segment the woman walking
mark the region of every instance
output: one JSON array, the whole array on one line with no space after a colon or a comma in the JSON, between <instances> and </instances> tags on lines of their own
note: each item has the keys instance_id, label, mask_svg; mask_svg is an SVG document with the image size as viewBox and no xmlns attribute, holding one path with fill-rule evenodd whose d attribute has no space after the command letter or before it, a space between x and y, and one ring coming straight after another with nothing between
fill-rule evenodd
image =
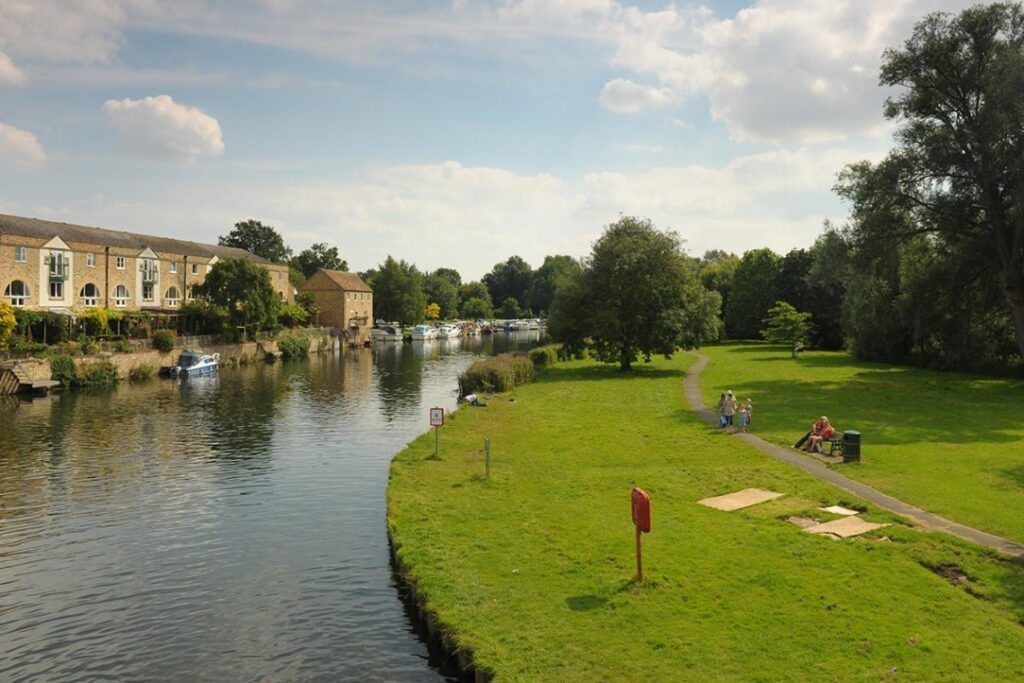
<instances>
[{"instance_id":1,"label":"woman walking","mask_svg":"<svg viewBox=\"0 0 1024 683\"><path fill-rule=\"evenodd\" d=\"M732 390L728 390L725 395L722 406L723 426L723 432L728 425L728 433L733 433L734 417L737 410L737 401Z\"/></svg>"}]
</instances>

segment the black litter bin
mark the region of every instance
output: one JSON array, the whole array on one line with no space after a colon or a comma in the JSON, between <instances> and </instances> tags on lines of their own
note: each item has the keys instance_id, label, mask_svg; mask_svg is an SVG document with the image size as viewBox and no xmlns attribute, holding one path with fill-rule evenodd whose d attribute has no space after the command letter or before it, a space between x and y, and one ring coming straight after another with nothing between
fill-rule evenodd
<instances>
[{"instance_id":1,"label":"black litter bin","mask_svg":"<svg viewBox=\"0 0 1024 683\"><path fill-rule=\"evenodd\" d=\"M843 462L859 461L861 456L861 435L859 431L851 430L843 431Z\"/></svg>"}]
</instances>

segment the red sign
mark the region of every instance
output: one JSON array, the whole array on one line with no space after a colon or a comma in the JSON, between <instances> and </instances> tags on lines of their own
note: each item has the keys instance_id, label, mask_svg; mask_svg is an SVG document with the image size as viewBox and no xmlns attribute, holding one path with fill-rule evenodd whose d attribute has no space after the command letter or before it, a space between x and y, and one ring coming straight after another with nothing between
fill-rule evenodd
<instances>
[{"instance_id":1,"label":"red sign","mask_svg":"<svg viewBox=\"0 0 1024 683\"><path fill-rule=\"evenodd\" d=\"M635 526L641 531L646 533L651 531L651 505L649 495L642 489L638 487L634 487L631 494L632 510L632 519Z\"/></svg>"}]
</instances>

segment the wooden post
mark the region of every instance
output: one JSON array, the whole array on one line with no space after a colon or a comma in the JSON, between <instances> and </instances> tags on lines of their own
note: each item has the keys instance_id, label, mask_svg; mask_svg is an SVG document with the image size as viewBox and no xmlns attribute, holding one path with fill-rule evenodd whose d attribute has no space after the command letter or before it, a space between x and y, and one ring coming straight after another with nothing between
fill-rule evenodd
<instances>
[{"instance_id":1,"label":"wooden post","mask_svg":"<svg viewBox=\"0 0 1024 683\"><path fill-rule=\"evenodd\" d=\"M439 459L439 426L435 426L435 452L434 457Z\"/></svg>"},{"instance_id":2,"label":"wooden post","mask_svg":"<svg viewBox=\"0 0 1024 683\"><path fill-rule=\"evenodd\" d=\"M642 558L642 546L640 525L635 525L636 541L636 550L637 572L636 579L638 583L643 581Z\"/></svg>"},{"instance_id":3,"label":"wooden post","mask_svg":"<svg viewBox=\"0 0 1024 683\"><path fill-rule=\"evenodd\" d=\"M485 458L486 478L489 480L490 466L491 441L489 437L485 437Z\"/></svg>"}]
</instances>

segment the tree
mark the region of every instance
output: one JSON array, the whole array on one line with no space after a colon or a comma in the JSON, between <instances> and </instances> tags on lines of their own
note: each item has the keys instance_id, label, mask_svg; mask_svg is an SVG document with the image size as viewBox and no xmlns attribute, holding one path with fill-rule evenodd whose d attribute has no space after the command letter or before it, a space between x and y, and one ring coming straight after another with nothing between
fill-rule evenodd
<instances>
[{"instance_id":1,"label":"tree","mask_svg":"<svg viewBox=\"0 0 1024 683\"><path fill-rule=\"evenodd\" d=\"M276 263L283 264L288 262L291 257L292 253L274 227L253 219L236 222L234 229L229 233L219 238L219 245L244 249L255 255Z\"/></svg>"},{"instance_id":2,"label":"tree","mask_svg":"<svg viewBox=\"0 0 1024 683\"><path fill-rule=\"evenodd\" d=\"M491 307L493 307L493 301L487 287L481 282L477 281L473 281L468 283L461 285L459 291L459 308L464 317L470 317L464 310L466 303L473 298L478 298L484 300Z\"/></svg>"},{"instance_id":3,"label":"tree","mask_svg":"<svg viewBox=\"0 0 1024 683\"><path fill-rule=\"evenodd\" d=\"M9 303L5 301L0 301L0 346L7 344L13 332L17 326L17 322L14 311L14 307Z\"/></svg>"},{"instance_id":4,"label":"tree","mask_svg":"<svg viewBox=\"0 0 1024 683\"><path fill-rule=\"evenodd\" d=\"M725 323L730 337L740 339L752 339L760 336L762 322L768 311L778 299L778 286L781 269L780 257L769 249L763 248L746 252L735 269L729 294L729 304L725 311Z\"/></svg>"},{"instance_id":5,"label":"tree","mask_svg":"<svg viewBox=\"0 0 1024 683\"><path fill-rule=\"evenodd\" d=\"M809 320L812 314L797 311L791 304L779 300L774 307L769 310L765 322L766 328L762 333L765 339L771 343L791 345L793 358L797 357L798 345L806 341L810 328Z\"/></svg>"},{"instance_id":6,"label":"tree","mask_svg":"<svg viewBox=\"0 0 1024 683\"><path fill-rule=\"evenodd\" d=\"M415 266L402 260L398 261L389 255L374 275L372 281L375 314L381 319L397 321L404 325L418 324L423 318L427 302L423 289L423 277Z\"/></svg>"},{"instance_id":7,"label":"tree","mask_svg":"<svg viewBox=\"0 0 1024 683\"><path fill-rule=\"evenodd\" d=\"M320 311L316 301L316 296L314 292L301 292L295 296L296 304L301 306L306 310L309 315L306 317L316 321Z\"/></svg>"},{"instance_id":8,"label":"tree","mask_svg":"<svg viewBox=\"0 0 1024 683\"><path fill-rule=\"evenodd\" d=\"M458 271L452 268L443 268L445 267L436 269L432 274L433 275L444 279L451 283L455 288L457 292L462 285L462 278Z\"/></svg>"},{"instance_id":9,"label":"tree","mask_svg":"<svg viewBox=\"0 0 1024 683\"><path fill-rule=\"evenodd\" d=\"M496 264L490 273L485 275L482 279L488 290L493 301L504 301L509 297L514 298L520 306L526 305L533 274L532 268L520 256L512 256L504 262Z\"/></svg>"},{"instance_id":10,"label":"tree","mask_svg":"<svg viewBox=\"0 0 1024 683\"><path fill-rule=\"evenodd\" d=\"M436 303L430 303L426 305L425 309L424 318L431 320L438 320L441 314L441 310L440 306Z\"/></svg>"},{"instance_id":11,"label":"tree","mask_svg":"<svg viewBox=\"0 0 1024 683\"><path fill-rule=\"evenodd\" d=\"M514 319L519 318L522 314L519 304L514 297L507 297L502 303L502 305L496 313L498 317L505 319Z\"/></svg>"},{"instance_id":12,"label":"tree","mask_svg":"<svg viewBox=\"0 0 1024 683\"><path fill-rule=\"evenodd\" d=\"M481 297L472 297L462 305L461 313L462 317L473 320L478 319L490 320L494 318L494 312L493 307L490 301Z\"/></svg>"},{"instance_id":13,"label":"tree","mask_svg":"<svg viewBox=\"0 0 1024 683\"><path fill-rule=\"evenodd\" d=\"M291 259L290 265L300 271L306 278L310 277L320 269L324 269L340 271L348 271L348 265L346 261L340 258L338 248L334 246L329 246L325 243L314 243L308 248L302 251Z\"/></svg>"},{"instance_id":14,"label":"tree","mask_svg":"<svg viewBox=\"0 0 1024 683\"><path fill-rule=\"evenodd\" d=\"M730 292L735 271L741 260L734 254L718 250L706 251L704 256L700 261L700 269L699 273L702 284L706 289L719 293L722 300L722 311L728 310ZM727 326L724 331L725 336L734 336Z\"/></svg>"},{"instance_id":15,"label":"tree","mask_svg":"<svg viewBox=\"0 0 1024 683\"><path fill-rule=\"evenodd\" d=\"M439 316L445 319L451 319L457 316L459 297L459 290L447 276L436 272L424 277L423 287L428 301L439 306Z\"/></svg>"},{"instance_id":16,"label":"tree","mask_svg":"<svg viewBox=\"0 0 1024 683\"><path fill-rule=\"evenodd\" d=\"M268 329L276 324L280 300L271 282L269 270L246 259L229 258L216 262L202 283L194 285L192 290L196 296L206 300L215 306L220 306L227 310L231 324L260 329Z\"/></svg>"},{"instance_id":17,"label":"tree","mask_svg":"<svg viewBox=\"0 0 1024 683\"><path fill-rule=\"evenodd\" d=\"M934 12L919 22L904 46L884 52L880 83L897 93L886 101L885 117L898 122L897 147L877 166L865 162L848 167L841 176L836 190L852 204L852 234L857 245L878 242L891 248L922 234L953 256L960 266L949 272L958 276L957 289L988 288L999 294L1012 319L1018 353L1024 355L1024 110L1024 9L1017 3L974 6L956 15ZM893 214L906 216L907 220L883 220Z\"/></svg>"},{"instance_id":18,"label":"tree","mask_svg":"<svg viewBox=\"0 0 1024 683\"><path fill-rule=\"evenodd\" d=\"M550 310L557 288L582 271L582 267L579 262L570 256L562 255L546 256L544 262L533 275L526 304L539 315L545 316Z\"/></svg>"},{"instance_id":19,"label":"tree","mask_svg":"<svg viewBox=\"0 0 1024 683\"><path fill-rule=\"evenodd\" d=\"M719 294L706 291L698 280L695 266L682 251L680 238L673 232L659 232L650 221L627 216L609 226L595 243L579 277L569 279L556 294L550 317L550 329L555 340L563 342L566 352L575 353L587 345L599 361L618 363L621 371L628 371L639 356L648 361L654 353L669 356L678 348L689 348L715 338L718 332Z\"/></svg>"}]
</instances>

